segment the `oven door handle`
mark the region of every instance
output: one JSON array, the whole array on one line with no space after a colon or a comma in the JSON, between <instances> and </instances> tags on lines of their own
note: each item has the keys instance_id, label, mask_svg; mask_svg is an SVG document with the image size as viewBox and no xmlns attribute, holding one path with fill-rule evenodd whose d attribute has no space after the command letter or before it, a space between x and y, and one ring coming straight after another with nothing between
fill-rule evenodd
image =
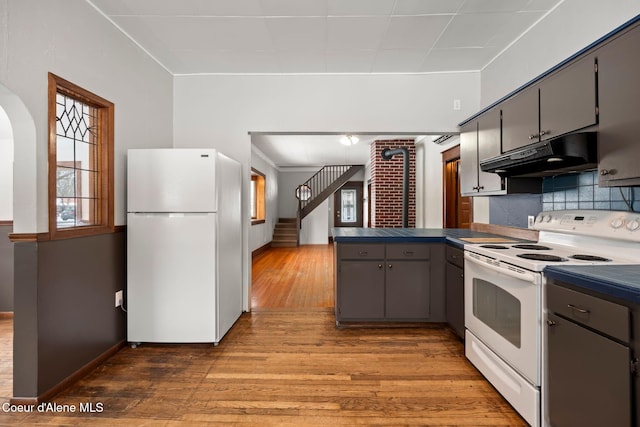
<instances>
[{"instance_id":1,"label":"oven door handle","mask_svg":"<svg viewBox=\"0 0 640 427\"><path fill-rule=\"evenodd\" d=\"M480 266L483 268L498 272L513 278L532 283L535 285L540 285L541 279L539 274L531 272L517 272L490 264L477 259L465 252L464 254L465 260L471 262Z\"/></svg>"}]
</instances>

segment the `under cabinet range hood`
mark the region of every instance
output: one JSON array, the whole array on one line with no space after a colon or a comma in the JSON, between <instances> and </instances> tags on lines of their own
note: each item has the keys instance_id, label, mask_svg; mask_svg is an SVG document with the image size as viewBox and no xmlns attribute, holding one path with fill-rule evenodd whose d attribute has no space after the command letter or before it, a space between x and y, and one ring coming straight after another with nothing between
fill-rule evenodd
<instances>
[{"instance_id":1,"label":"under cabinet range hood","mask_svg":"<svg viewBox=\"0 0 640 427\"><path fill-rule=\"evenodd\" d=\"M569 134L545 141L528 145L518 150L495 157L480 161L481 171L496 173L503 177L541 177L597 168L597 132L580 132Z\"/></svg>"}]
</instances>

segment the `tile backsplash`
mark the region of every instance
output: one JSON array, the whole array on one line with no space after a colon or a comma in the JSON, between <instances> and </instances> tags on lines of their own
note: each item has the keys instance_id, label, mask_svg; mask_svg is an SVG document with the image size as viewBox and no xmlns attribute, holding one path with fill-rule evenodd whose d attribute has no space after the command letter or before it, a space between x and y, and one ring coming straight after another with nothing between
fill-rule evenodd
<instances>
[{"instance_id":1,"label":"tile backsplash","mask_svg":"<svg viewBox=\"0 0 640 427\"><path fill-rule=\"evenodd\" d=\"M542 209L546 211L551 210L578 209L621 210L628 211L631 204L634 211L640 212L640 187L598 187L597 171L589 171L578 174L565 175L543 178Z\"/></svg>"}]
</instances>

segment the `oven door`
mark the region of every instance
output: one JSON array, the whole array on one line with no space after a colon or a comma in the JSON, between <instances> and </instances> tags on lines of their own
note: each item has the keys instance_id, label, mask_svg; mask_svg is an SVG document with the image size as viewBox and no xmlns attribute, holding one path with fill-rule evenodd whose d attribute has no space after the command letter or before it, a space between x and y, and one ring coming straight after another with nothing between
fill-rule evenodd
<instances>
[{"instance_id":1,"label":"oven door","mask_svg":"<svg viewBox=\"0 0 640 427\"><path fill-rule=\"evenodd\" d=\"M465 251L465 326L471 332L493 352L534 386L540 386L540 332L541 274L513 267L508 264L497 262L491 258Z\"/></svg>"}]
</instances>

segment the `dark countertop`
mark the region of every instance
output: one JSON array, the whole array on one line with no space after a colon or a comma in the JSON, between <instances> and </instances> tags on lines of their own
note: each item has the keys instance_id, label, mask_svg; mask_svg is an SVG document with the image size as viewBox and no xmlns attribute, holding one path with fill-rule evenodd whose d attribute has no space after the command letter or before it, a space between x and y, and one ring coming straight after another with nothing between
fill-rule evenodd
<instances>
[{"instance_id":1,"label":"dark countertop","mask_svg":"<svg viewBox=\"0 0 640 427\"><path fill-rule=\"evenodd\" d=\"M573 285L607 295L636 303L640 303L640 265L595 265L583 266L576 265L572 266L552 266L545 268L544 272L546 276Z\"/></svg>"},{"instance_id":2,"label":"dark countertop","mask_svg":"<svg viewBox=\"0 0 640 427\"><path fill-rule=\"evenodd\" d=\"M370 228L340 227L332 229L332 234L335 242L342 243L389 243L444 242L449 243L457 247L462 249L466 242L460 238L484 238L492 239L506 236L473 231L468 229L456 229L448 228L442 229L420 228ZM522 241L522 239L512 238L508 238L515 241Z\"/></svg>"}]
</instances>

